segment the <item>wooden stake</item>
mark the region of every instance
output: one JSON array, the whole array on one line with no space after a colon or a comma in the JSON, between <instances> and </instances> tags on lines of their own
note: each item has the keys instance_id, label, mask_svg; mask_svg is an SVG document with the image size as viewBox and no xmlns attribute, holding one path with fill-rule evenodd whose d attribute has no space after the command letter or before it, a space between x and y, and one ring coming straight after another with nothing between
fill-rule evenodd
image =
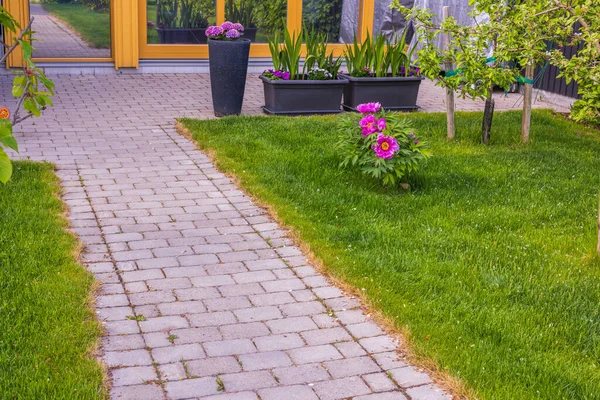
<instances>
[{"instance_id":1,"label":"wooden stake","mask_svg":"<svg viewBox=\"0 0 600 400\"><path fill-rule=\"evenodd\" d=\"M486 145L489 144L490 140L491 134L490 135L492 125L495 103L495 102L490 95L485 102L485 106L483 123L482 128L482 143Z\"/></svg>"},{"instance_id":2,"label":"wooden stake","mask_svg":"<svg viewBox=\"0 0 600 400\"><path fill-rule=\"evenodd\" d=\"M598 239L597 250L599 256L600 254L600 201L599 199L599 204L598 221Z\"/></svg>"},{"instance_id":3,"label":"wooden stake","mask_svg":"<svg viewBox=\"0 0 600 400\"><path fill-rule=\"evenodd\" d=\"M521 138L523 143L528 143L530 138L531 114L533 95L533 84L527 82L532 82L534 73L534 68L532 64L528 64L526 68L525 73L524 92L523 112L522 119L522 127Z\"/></svg>"},{"instance_id":4,"label":"wooden stake","mask_svg":"<svg viewBox=\"0 0 600 400\"><path fill-rule=\"evenodd\" d=\"M452 140L455 136L455 104L454 93L451 88L446 88L446 97L447 129L448 139ZM445 33L443 39L444 52L449 48L451 38L449 33ZM446 21L450 16L450 6L443 6L443 20ZM445 71L448 72L453 70L453 64L451 60L446 60L445 65Z\"/></svg>"}]
</instances>

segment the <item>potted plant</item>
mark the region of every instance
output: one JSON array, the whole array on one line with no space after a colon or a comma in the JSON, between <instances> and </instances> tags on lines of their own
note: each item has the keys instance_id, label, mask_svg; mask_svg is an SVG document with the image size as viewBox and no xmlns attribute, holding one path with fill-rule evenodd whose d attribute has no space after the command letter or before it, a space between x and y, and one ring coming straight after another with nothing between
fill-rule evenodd
<instances>
[{"instance_id":1,"label":"potted plant","mask_svg":"<svg viewBox=\"0 0 600 400\"><path fill-rule=\"evenodd\" d=\"M238 23L226 22L219 26L211 26L205 31L208 39L210 78L214 112L217 117L240 114L242 107L247 75L250 45L250 40L240 38L244 31L244 26Z\"/></svg>"},{"instance_id":2,"label":"potted plant","mask_svg":"<svg viewBox=\"0 0 600 400\"><path fill-rule=\"evenodd\" d=\"M355 37L353 45L346 45L345 59L349 73L342 76L350 81L344 92L344 108L355 112L357 105L377 101L387 110L412 111L418 109L417 100L420 84L423 79L418 68L411 64L412 56L415 48L408 50L405 40L405 35L395 44L390 43L384 36L378 35L372 38L368 36L362 44L358 43Z\"/></svg>"},{"instance_id":3,"label":"potted plant","mask_svg":"<svg viewBox=\"0 0 600 400\"><path fill-rule=\"evenodd\" d=\"M158 34L160 43L165 44L184 44L188 43L203 44L207 44L206 29L208 25L208 20L205 16L200 3L194 0L160 0L157 4L157 22L156 27Z\"/></svg>"},{"instance_id":4,"label":"potted plant","mask_svg":"<svg viewBox=\"0 0 600 400\"><path fill-rule=\"evenodd\" d=\"M283 45L280 41L277 33L269 42L274 68L264 72L259 78L263 81L265 102L263 109L267 114L282 114L286 115L339 113L343 91L348 80L339 77L339 72L342 62L341 58L334 58L332 53L327 54L327 46L324 34L309 33L296 35L285 31ZM306 44L306 56L303 68L300 68L301 53L303 38Z\"/></svg>"},{"instance_id":5,"label":"potted plant","mask_svg":"<svg viewBox=\"0 0 600 400\"><path fill-rule=\"evenodd\" d=\"M244 37L252 42L256 42L256 36L258 29L255 23L255 5L253 0L227 0L226 5L226 10L225 14L228 20L237 21L245 27Z\"/></svg>"}]
</instances>

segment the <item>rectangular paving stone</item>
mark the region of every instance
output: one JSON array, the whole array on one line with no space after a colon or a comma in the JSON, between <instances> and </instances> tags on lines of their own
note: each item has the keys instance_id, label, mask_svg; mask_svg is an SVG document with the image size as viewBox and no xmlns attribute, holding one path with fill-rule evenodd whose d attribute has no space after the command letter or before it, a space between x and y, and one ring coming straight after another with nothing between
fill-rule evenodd
<instances>
[{"instance_id":1,"label":"rectangular paving stone","mask_svg":"<svg viewBox=\"0 0 600 400\"><path fill-rule=\"evenodd\" d=\"M144 366L152 364L152 360L150 357L150 353L146 350L137 349L139 350L133 350L114 352L116 351L109 352L105 352L103 358L104 362L110 367L127 366Z\"/></svg>"},{"instance_id":2,"label":"rectangular paving stone","mask_svg":"<svg viewBox=\"0 0 600 400\"><path fill-rule=\"evenodd\" d=\"M289 385L311 383L332 379L331 378L327 371L319 364L310 364L280 368L276 368L272 371L274 375L282 385Z\"/></svg>"},{"instance_id":3,"label":"rectangular paving stone","mask_svg":"<svg viewBox=\"0 0 600 400\"><path fill-rule=\"evenodd\" d=\"M365 383L358 377L349 377L351 378L346 378L320 382L316 383L313 388L321 400L336 400L350 398L356 396L363 395L371 393L371 391Z\"/></svg>"},{"instance_id":4,"label":"rectangular paving stone","mask_svg":"<svg viewBox=\"0 0 600 400\"><path fill-rule=\"evenodd\" d=\"M289 279L273 281L262 282L261 284L267 292L279 292L286 291L301 290L306 289L305 284L301 280L297 278L292 278L294 279Z\"/></svg>"},{"instance_id":5,"label":"rectangular paving stone","mask_svg":"<svg viewBox=\"0 0 600 400\"><path fill-rule=\"evenodd\" d=\"M196 314L192 314L187 316L188 320L189 320L191 325L195 327L216 326L234 324L238 322L233 313L229 311L223 311L219 312L215 312Z\"/></svg>"},{"instance_id":6,"label":"rectangular paving stone","mask_svg":"<svg viewBox=\"0 0 600 400\"><path fill-rule=\"evenodd\" d=\"M240 372L242 369L237 360L231 356L227 356L225 357L213 357L201 360L190 361L186 363L187 368L190 374L195 377L213 376Z\"/></svg>"},{"instance_id":7,"label":"rectangular paving stone","mask_svg":"<svg viewBox=\"0 0 600 400\"><path fill-rule=\"evenodd\" d=\"M433 385L427 385L423 386L415 387L407 389L407 394L414 400L451 400L452 396L446 393L439 388Z\"/></svg>"},{"instance_id":8,"label":"rectangular paving stone","mask_svg":"<svg viewBox=\"0 0 600 400\"><path fill-rule=\"evenodd\" d=\"M257 295L253 295L249 296L250 301L256 306L264 306L279 305L293 303L296 301L289 292L278 292L276 293L272 293Z\"/></svg>"},{"instance_id":9,"label":"rectangular paving stone","mask_svg":"<svg viewBox=\"0 0 600 400\"><path fill-rule=\"evenodd\" d=\"M359 340L359 343L364 347L367 352L372 353L379 353L391 351L396 349L396 345L389 336L378 336L377 337L367 338Z\"/></svg>"},{"instance_id":10,"label":"rectangular paving stone","mask_svg":"<svg viewBox=\"0 0 600 400\"><path fill-rule=\"evenodd\" d=\"M309 345L317 345L330 344L342 342L347 341L351 341L352 337L346 332L346 330L340 327L336 327L338 328L321 329L302 332L301 335Z\"/></svg>"},{"instance_id":11,"label":"rectangular paving stone","mask_svg":"<svg viewBox=\"0 0 600 400\"><path fill-rule=\"evenodd\" d=\"M189 360L202 359L206 357L204 350L200 344L195 343L191 344L177 345L157 348L152 350L152 356L156 363L157 362L163 364Z\"/></svg>"},{"instance_id":12,"label":"rectangular paving stone","mask_svg":"<svg viewBox=\"0 0 600 400\"><path fill-rule=\"evenodd\" d=\"M158 368L160 376L163 381L177 381L182 380L188 378L184 368L183 364L179 362L175 363L159 365Z\"/></svg>"},{"instance_id":13,"label":"rectangular paving stone","mask_svg":"<svg viewBox=\"0 0 600 400\"><path fill-rule=\"evenodd\" d=\"M282 318L282 314L278 308L274 306L267 306L263 307L255 307L235 310L233 311L236 316L240 322L244 323L245 322L266 321L275 319Z\"/></svg>"},{"instance_id":14,"label":"rectangular paving stone","mask_svg":"<svg viewBox=\"0 0 600 400\"><path fill-rule=\"evenodd\" d=\"M113 387L133 385L140 385L150 381L157 380L158 378L153 366L146 366L144 367L131 367L115 369L111 370L112 380Z\"/></svg>"},{"instance_id":15,"label":"rectangular paving stone","mask_svg":"<svg viewBox=\"0 0 600 400\"><path fill-rule=\"evenodd\" d=\"M298 334L294 333L288 333L290 334L274 335L266 336L262 337L258 337L253 340L255 344L260 351L265 351L284 350L302 347L306 345Z\"/></svg>"},{"instance_id":16,"label":"rectangular paving stone","mask_svg":"<svg viewBox=\"0 0 600 400\"><path fill-rule=\"evenodd\" d=\"M107 336L103 338L103 351L120 351L127 350L142 349L146 346L142 336L139 334L131 334L129 335L123 335Z\"/></svg>"},{"instance_id":17,"label":"rectangular paving stone","mask_svg":"<svg viewBox=\"0 0 600 400\"><path fill-rule=\"evenodd\" d=\"M238 391L255 390L264 388L277 386L277 383L271 374L266 371L255 371L251 372L244 372L233 374L227 374L220 376L220 377L224 384L225 390L234 392Z\"/></svg>"},{"instance_id":18,"label":"rectangular paving stone","mask_svg":"<svg viewBox=\"0 0 600 400\"><path fill-rule=\"evenodd\" d=\"M284 351L275 351L271 352L261 352L252 354L240 355L238 360L241 362L243 370L248 371L268 369L279 367L291 366L292 362L289 356Z\"/></svg>"},{"instance_id":19,"label":"rectangular paving stone","mask_svg":"<svg viewBox=\"0 0 600 400\"><path fill-rule=\"evenodd\" d=\"M416 386L427 384L432 382L431 378L424 372L419 371L414 368L410 366L406 366L406 367L394 369L389 371L389 372L400 387L406 388Z\"/></svg>"},{"instance_id":20,"label":"rectangular paving stone","mask_svg":"<svg viewBox=\"0 0 600 400\"><path fill-rule=\"evenodd\" d=\"M373 322L366 322L362 323L347 325L346 328L351 332L352 336L358 339L369 337L379 336L384 334L384 331L380 328Z\"/></svg>"},{"instance_id":21,"label":"rectangular paving stone","mask_svg":"<svg viewBox=\"0 0 600 400\"><path fill-rule=\"evenodd\" d=\"M177 289L174 290L178 300L182 301L201 300L221 297L221 296L217 289L210 287L203 288Z\"/></svg>"},{"instance_id":22,"label":"rectangular paving stone","mask_svg":"<svg viewBox=\"0 0 600 400\"><path fill-rule=\"evenodd\" d=\"M154 384L143 384L145 385L123 386L119 387L115 387L111 392L111 397L115 399L128 399L161 400L165 398L161 387Z\"/></svg>"},{"instance_id":23,"label":"rectangular paving stone","mask_svg":"<svg viewBox=\"0 0 600 400\"><path fill-rule=\"evenodd\" d=\"M196 314L205 312L206 308L203 302L198 300L193 301L183 301L160 304L156 305L161 313L166 316L177 315L192 314Z\"/></svg>"},{"instance_id":24,"label":"rectangular paving stone","mask_svg":"<svg viewBox=\"0 0 600 400\"><path fill-rule=\"evenodd\" d=\"M191 398L211 395L218 394L217 383L213 377L205 377L207 378L188 379L170 382L165 383L164 388L170 399L187 399Z\"/></svg>"},{"instance_id":25,"label":"rectangular paving stone","mask_svg":"<svg viewBox=\"0 0 600 400\"><path fill-rule=\"evenodd\" d=\"M371 373L380 372L381 368L370 358L366 356L361 357L351 358L327 362L323 363L331 375L335 378L340 378L358 375L362 375Z\"/></svg>"},{"instance_id":26,"label":"rectangular paving stone","mask_svg":"<svg viewBox=\"0 0 600 400\"><path fill-rule=\"evenodd\" d=\"M321 346L312 346L289 350L289 354L294 362L297 364L305 364L339 359L344 358L335 347L331 345L323 345Z\"/></svg>"},{"instance_id":27,"label":"rectangular paving stone","mask_svg":"<svg viewBox=\"0 0 600 400\"><path fill-rule=\"evenodd\" d=\"M317 396L311 388L307 386L289 386L285 387L272 388L268 389L263 389L259 391L260 398L263 400L279 400L283 399L290 400L318 400Z\"/></svg>"},{"instance_id":28,"label":"rectangular paving stone","mask_svg":"<svg viewBox=\"0 0 600 400\"><path fill-rule=\"evenodd\" d=\"M204 343L204 347L208 356L213 357L217 357L233 355L238 355L258 352L252 341L248 339L235 339L233 340L226 340L211 342Z\"/></svg>"},{"instance_id":29,"label":"rectangular paving stone","mask_svg":"<svg viewBox=\"0 0 600 400\"><path fill-rule=\"evenodd\" d=\"M223 339L223 337L219 330L215 327L202 327L200 328L190 328L178 329L170 331L171 334L177 336L174 340L175 344L181 344L200 343L221 340Z\"/></svg>"},{"instance_id":30,"label":"rectangular paving stone","mask_svg":"<svg viewBox=\"0 0 600 400\"><path fill-rule=\"evenodd\" d=\"M234 262L230 263L226 263L203 266L208 275L214 275L233 274L246 272L248 271L244 264L240 262Z\"/></svg>"},{"instance_id":31,"label":"rectangular paving stone","mask_svg":"<svg viewBox=\"0 0 600 400\"><path fill-rule=\"evenodd\" d=\"M398 389L397 388L393 381L388 377L387 373L382 372L378 373L375 373L361 376L363 379L374 392L383 392L390 391Z\"/></svg>"},{"instance_id":32,"label":"rectangular paving stone","mask_svg":"<svg viewBox=\"0 0 600 400\"><path fill-rule=\"evenodd\" d=\"M129 306L129 300L125 294L116 294L112 295L101 295L96 298L96 308L115 307Z\"/></svg>"},{"instance_id":33,"label":"rectangular paving stone","mask_svg":"<svg viewBox=\"0 0 600 400\"><path fill-rule=\"evenodd\" d=\"M313 322L311 318L307 317L294 317L292 318L288 318L276 320L273 320L266 322L267 326L271 329L273 333L278 334L284 333L301 332L311 330L318 329L317 325Z\"/></svg>"},{"instance_id":34,"label":"rectangular paving stone","mask_svg":"<svg viewBox=\"0 0 600 400\"><path fill-rule=\"evenodd\" d=\"M232 275L232 276L236 283L240 283L241 284L259 282L269 281L277 279L275 275L269 270L265 270L263 271L254 271L236 274Z\"/></svg>"},{"instance_id":35,"label":"rectangular paving stone","mask_svg":"<svg viewBox=\"0 0 600 400\"><path fill-rule=\"evenodd\" d=\"M234 310L252 307L252 305L246 297L240 296L235 297L230 297L204 300L204 303L209 311L219 311Z\"/></svg>"},{"instance_id":36,"label":"rectangular paving stone","mask_svg":"<svg viewBox=\"0 0 600 400\"><path fill-rule=\"evenodd\" d=\"M202 266L186 267L176 267L170 268L164 268L163 271L167 278L189 278L205 276L207 275L206 269Z\"/></svg>"},{"instance_id":37,"label":"rectangular paving stone","mask_svg":"<svg viewBox=\"0 0 600 400\"><path fill-rule=\"evenodd\" d=\"M269 270L283 268L288 268L286 264L282 260L278 259L270 259L268 260L262 260L246 261L245 263L249 270L253 271L264 270Z\"/></svg>"},{"instance_id":38,"label":"rectangular paving stone","mask_svg":"<svg viewBox=\"0 0 600 400\"><path fill-rule=\"evenodd\" d=\"M192 287L190 280L187 278L163 278L159 279L146 281L146 283L151 290L166 290L188 288Z\"/></svg>"},{"instance_id":39,"label":"rectangular paving stone","mask_svg":"<svg viewBox=\"0 0 600 400\"><path fill-rule=\"evenodd\" d=\"M192 283L195 287L211 287L229 285L235 284L235 282L230 275L214 275L212 276L203 276L194 278L190 278Z\"/></svg>"},{"instance_id":40,"label":"rectangular paving stone","mask_svg":"<svg viewBox=\"0 0 600 400\"><path fill-rule=\"evenodd\" d=\"M250 283L248 284L238 284L222 286L219 287L219 290L223 296L229 297L234 296L245 296L265 293L265 290L261 287L259 283Z\"/></svg>"},{"instance_id":41,"label":"rectangular paving stone","mask_svg":"<svg viewBox=\"0 0 600 400\"><path fill-rule=\"evenodd\" d=\"M283 314L287 317L291 317L313 315L322 313L327 312L325 308L320 302L316 301L306 302L283 305L279 307Z\"/></svg>"},{"instance_id":42,"label":"rectangular paving stone","mask_svg":"<svg viewBox=\"0 0 600 400\"><path fill-rule=\"evenodd\" d=\"M333 344L346 358L359 357L367 354L365 350L357 343L353 341L337 343Z\"/></svg>"},{"instance_id":43,"label":"rectangular paving stone","mask_svg":"<svg viewBox=\"0 0 600 400\"><path fill-rule=\"evenodd\" d=\"M131 304L135 305L156 304L169 302L176 301L175 296L169 291L157 291L153 292L147 292L130 294L129 299L130 297Z\"/></svg>"},{"instance_id":44,"label":"rectangular paving stone","mask_svg":"<svg viewBox=\"0 0 600 400\"><path fill-rule=\"evenodd\" d=\"M270 334L269 330L264 323L260 322L251 322L253 323L248 323L229 325L220 326L219 329L222 334L224 339L232 339L251 338L265 336Z\"/></svg>"}]
</instances>

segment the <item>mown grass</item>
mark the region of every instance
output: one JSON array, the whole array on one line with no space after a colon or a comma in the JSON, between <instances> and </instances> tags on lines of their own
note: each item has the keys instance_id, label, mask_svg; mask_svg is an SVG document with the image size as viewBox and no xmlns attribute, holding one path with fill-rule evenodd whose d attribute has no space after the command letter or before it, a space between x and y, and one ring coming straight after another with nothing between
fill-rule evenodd
<instances>
[{"instance_id":1,"label":"mown grass","mask_svg":"<svg viewBox=\"0 0 600 400\"><path fill-rule=\"evenodd\" d=\"M105 399L102 370L90 353L101 333L89 304L93 278L76 260L77 240L67 232L63 206L57 195L60 189L51 165L17 162L12 180L5 186L0 187L0 398L37 399Z\"/></svg>"},{"instance_id":2,"label":"mown grass","mask_svg":"<svg viewBox=\"0 0 600 400\"><path fill-rule=\"evenodd\" d=\"M110 28L110 15L108 11L97 12L92 10L84 4L77 3L71 4L63 4L43 3L42 5L45 10L65 22L86 42L96 48L110 48L111 39Z\"/></svg>"},{"instance_id":3,"label":"mown grass","mask_svg":"<svg viewBox=\"0 0 600 400\"><path fill-rule=\"evenodd\" d=\"M419 174L410 178L411 192L384 188L354 170L340 171L337 167L340 160L335 149L337 119L329 117L296 118L245 117L206 121L182 120L201 147L214 152L219 168L236 176L250 193L274 207L279 217L320 257L329 273L360 290L371 304L393 320L397 329L404 331L415 357L433 360L441 370L461 380L470 392L482 399L594 399L600 397L600 262L594 254L600 180L600 135L545 111L533 113L533 142L527 146L519 143L520 113L496 113L491 147L480 145L481 113L458 114L458 141L446 141L444 114L410 114L416 130L430 142L434 156Z\"/></svg>"}]
</instances>

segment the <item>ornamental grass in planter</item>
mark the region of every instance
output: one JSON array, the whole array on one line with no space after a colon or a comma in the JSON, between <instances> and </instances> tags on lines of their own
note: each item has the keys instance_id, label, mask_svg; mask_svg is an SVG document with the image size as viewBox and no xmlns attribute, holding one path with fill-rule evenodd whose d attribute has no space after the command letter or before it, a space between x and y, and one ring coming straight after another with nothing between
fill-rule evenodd
<instances>
[{"instance_id":1,"label":"ornamental grass in planter","mask_svg":"<svg viewBox=\"0 0 600 400\"><path fill-rule=\"evenodd\" d=\"M300 115L313 114L328 114L341 112L341 101L344 89L349 80L339 77L339 72L342 62L342 58L334 58L333 54L327 51L326 36L322 34L303 32L291 34L285 30L283 43L280 42L280 37L276 34L269 42L274 68L264 72L259 78L263 81L265 102L263 109L267 114ZM302 69L300 65L302 44L304 40L306 47L306 57Z\"/></svg>"},{"instance_id":2,"label":"ornamental grass in planter","mask_svg":"<svg viewBox=\"0 0 600 400\"><path fill-rule=\"evenodd\" d=\"M157 5L157 23L156 28L158 35L160 44L207 44L206 28L209 22L205 16L210 12L203 4L194 0L161 0ZM148 26L154 28L153 24Z\"/></svg>"},{"instance_id":3,"label":"ornamental grass in planter","mask_svg":"<svg viewBox=\"0 0 600 400\"><path fill-rule=\"evenodd\" d=\"M385 110L412 111L418 109L417 100L420 84L423 79L418 68L411 65L412 56L415 48L409 49L404 36L395 44L390 43L384 36L378 35L372 38L368 35L363 43L359 43L355 37L353 45L346 45L345 58L349 73L341 75L349 81L344 93L344 109L356 111L358 105L378 101Z\"/></svg>"}]
</instances>

